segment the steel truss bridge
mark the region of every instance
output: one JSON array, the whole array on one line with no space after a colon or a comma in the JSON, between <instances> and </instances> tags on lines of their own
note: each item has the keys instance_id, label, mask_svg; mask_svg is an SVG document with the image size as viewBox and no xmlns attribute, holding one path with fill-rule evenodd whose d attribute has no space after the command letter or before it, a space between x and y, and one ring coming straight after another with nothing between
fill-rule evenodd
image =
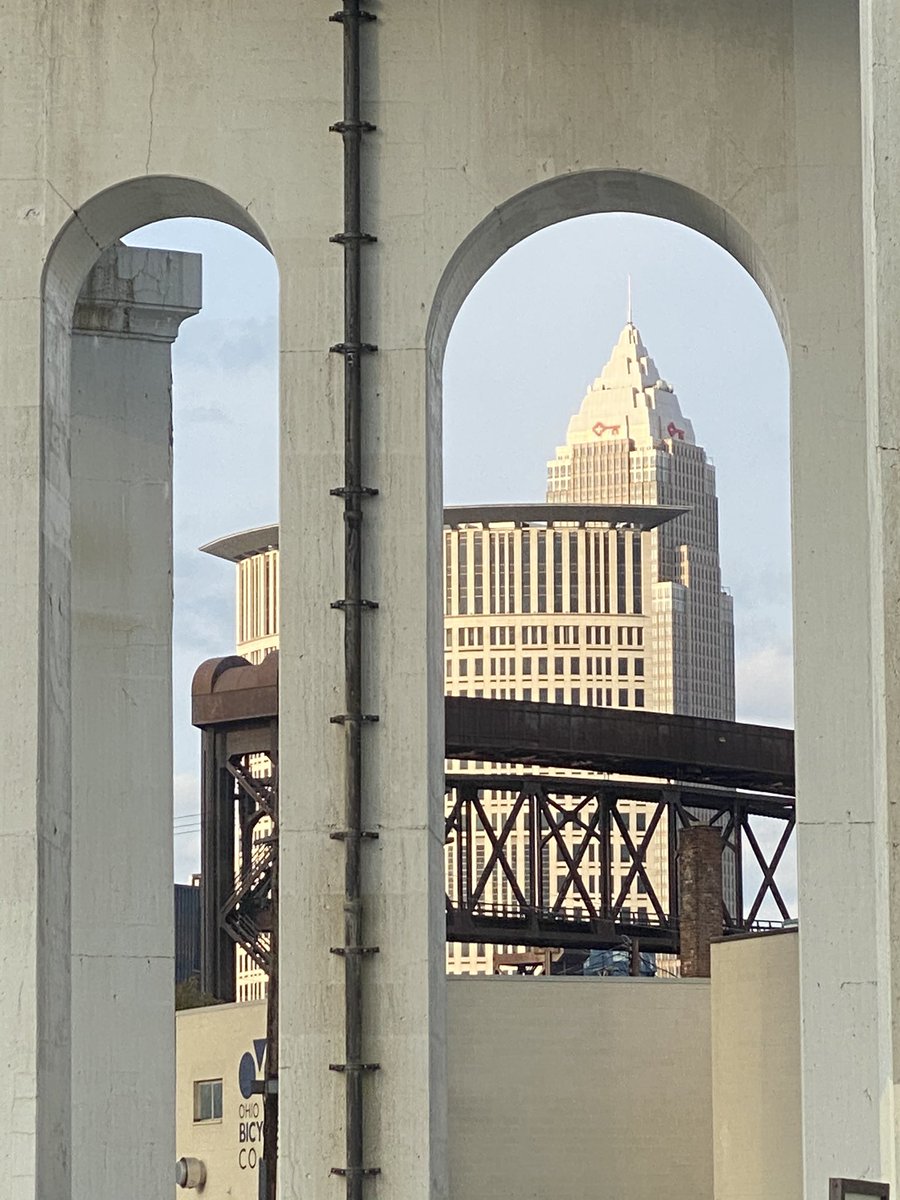
<instances>
[{"instance_id":1,"label":"steel truss bridge","mask_svg":"<svg viewBox=\"0 0 900 1200\"><path fill-rule=\"evenodd\" d=\"M702 823L720 828L727 879L723 892L722 932L748 932L792 919L777 876L795 825L793 735L785 730L662 714L450 697L445 700L446 750L447 938L452 941L587 950L639 944L643 951L679 952L678 834L687 827ZM223 999L234 999L235 949L239 945L267 973L272 968L270 895L277 854L277 652L256 667L235 656L206 662L195 673L192 720L203 732L202 843L204 988ZM762 837L761 818L770 824Z\"/></svg>"}]
</instances>

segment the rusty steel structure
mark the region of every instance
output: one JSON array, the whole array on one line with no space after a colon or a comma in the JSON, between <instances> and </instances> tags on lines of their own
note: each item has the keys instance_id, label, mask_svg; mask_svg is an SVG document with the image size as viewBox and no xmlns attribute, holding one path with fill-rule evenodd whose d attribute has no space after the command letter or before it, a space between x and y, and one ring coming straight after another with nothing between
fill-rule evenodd
<instances>
[{"instance_id":1,"label":"rusty steel structure","mask_svg":"<svg viewBox=\"0 0 900 1200\"><path fill-rule=\"evenodd\" d=\"M643 950L677 953L679 908L676 860L679 831L699 823L719 827L733 882L723 895L722 932L743 933L766 927L765 904L778 922L792 917L776 876L795 825L793 747L791 731L661 714L450 697L445 702L447 759L502 764L479 774L450 769L446 777L446 838L452 870L446 897L447 940L583 950L639 945ZM238 944L266 971L271 965L271 877L275 841L254 845L253 834L263 816L277 820L278 652L255 667L236 655L203 663L194 676L191 719L203 732L203 986L222 999L235 999L234 952ZM653 851L666 862L666 900L661 895L647 864ZM612 835L629 861L618 885L613 883ZM644 830L630 829L626 813L638 801L647 815ZM767 819L778 833L768 850L759 833L758 820ZM633 884L646 896L645 913L626 902ZM558 868L551 877L546 866L549 848L554 848ZM749 885L744 862L756 864L759 878ZM477 844L491 848L479 865Z\"/></svg>"},{"instance_id":2,"label":"rusty steel structure","mask_svg":"<svg viewBox=\"0 0 900 1200\"><path fill-rule=\"evenodd\" d=\"M638 942L642 950L679 953L677 848L679 831L699 823L720 828L724 853L732 858L734 885L723 901L722 933L745 933L765 926L759 915L770 898L782 921L792 918L775 877L794 828L793 800L725 789L543 775L448 774L446 836L452 870L446 899L448 940L600 950ZM667 902L660 896L646 860L657 839L667 863ZM781 826L774 849L766 853L753 826L754 817L773 819ZM760 869L760 882L745 895L743 863L746 846ZM628 806L637 800L650 812L644 831L630 829ZM612 861L614 831L629 863L617 884ZM634 886L647 899L643 912L627 901ZM551 846L565 865L563 872L548 870ZM487 842L492 847L479 870L476 863L477 847ZM495 808L501 796L503 819L497 830L487 797ZM486 896L504 894L503 903L489 902Z\"/></svg>"}]
</instances>

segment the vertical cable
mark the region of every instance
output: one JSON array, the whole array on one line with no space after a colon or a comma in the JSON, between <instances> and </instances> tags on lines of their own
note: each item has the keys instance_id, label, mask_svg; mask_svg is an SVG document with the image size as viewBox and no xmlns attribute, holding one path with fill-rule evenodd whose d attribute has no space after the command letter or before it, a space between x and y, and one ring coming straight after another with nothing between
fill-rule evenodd
<instances>
[{"instance_id":1,"label":"vertical cable","mask_svg":"<svg viewBox=\"0 0 900 1200\"><path fill-rule=\"evenodd\" d=\"M345 1126L346 1166L332 1168L332 1173L346 1178L346 1200L361 1200L364 1177L377 1174L379 1169L364 1165L363 1075L379 1065L362 1062L363 988L363 959L378 949L364 944L361 879L361 848L368 835L363 826L363 726L378 719L363 712L362 691L363 610L378 607L362 595L363 500L377 494L375 489L364 486L362 478L362 356L377 349L362 340L362 311L361 255L363 245L376 241L361 228L361 139L375 127L360 117L360 26L376 18L360 8L359 0L345 0L344 8L329 19L343 25L343 119L330 128L342 136L344 165L344 230L330 239L344 247L344 341L330 349L344 357L344 484L331 492L344 501L345 598L332 603L344 614L345 712L331 720L344 726L346 770L344 828L332 835L343 841L345 851L344 944L331 950L343 957L345 985L345 1061L330 1068L344 1074L346 1089Z\"/></svg>"}]
</instances>

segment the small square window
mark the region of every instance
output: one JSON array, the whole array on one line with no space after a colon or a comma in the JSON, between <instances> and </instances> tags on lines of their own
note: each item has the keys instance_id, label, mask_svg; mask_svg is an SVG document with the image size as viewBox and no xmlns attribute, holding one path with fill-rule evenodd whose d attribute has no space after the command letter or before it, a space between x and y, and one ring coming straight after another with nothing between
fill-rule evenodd
<instances>
[{"instance_id":1,"label":"small square window","mask_svg":"<svg viewBox=\"0 0 900 1200\"><path fill-rule=\"evenodd\" d=\"M194 1122L220 1121L222 1117L222 1093L223 1083L222 1079L194 1081Z\"/></svg>"}]
</instances>

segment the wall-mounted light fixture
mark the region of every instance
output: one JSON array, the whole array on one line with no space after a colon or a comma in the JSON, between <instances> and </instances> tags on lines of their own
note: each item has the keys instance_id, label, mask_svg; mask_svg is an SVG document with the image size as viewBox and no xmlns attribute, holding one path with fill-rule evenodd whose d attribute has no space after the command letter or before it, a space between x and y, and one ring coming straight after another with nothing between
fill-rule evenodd
<instances>
[{"instance_id":1,"label":"wall-mounted light fixture","mask_svg":"<svg viewBox=\"0 0 900 1200\"><path fill-rule=\"evenodd\" d=\"M175 1182L178 1187L202 1189L206 1179L206 1167L202 1161L192 1157L183 1157L176 1161L175 1174Z\"/></svg>"}]
</instances>

